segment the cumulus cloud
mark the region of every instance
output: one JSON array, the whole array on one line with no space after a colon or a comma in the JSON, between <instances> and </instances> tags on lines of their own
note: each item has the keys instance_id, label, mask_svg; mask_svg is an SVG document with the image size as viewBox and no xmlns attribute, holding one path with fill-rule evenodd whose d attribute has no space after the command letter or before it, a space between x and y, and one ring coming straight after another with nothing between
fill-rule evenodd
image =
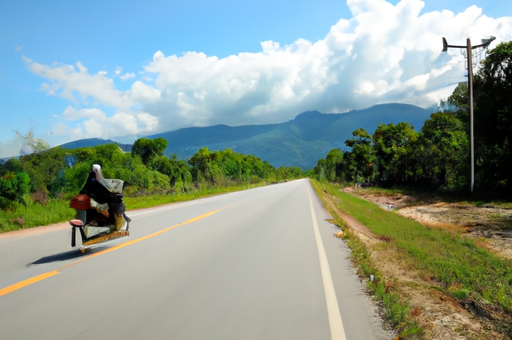
<instances>
[{"instance_id":1,"label":"cumulus cloud","mask_svg":"<svg viewBox=\"0 0 512 340\"><path fill-rule=\"evenodd\" d=\"M158 118L144 111L137 107L144 97L150 97L157 89L146 89L136 82L133 87L135 91L120 91L115 88L113 79L107 77L107 71L100 71L95 74L90 74L85 66L78 62L74 65L62 65L54 64L50 66L37 63L28 58L23 56L28 68L33 72L50 81L41 85L41 90L46 92L50 95L57 95L69 100L73 105L67 106L60 116L61 120L52 132L53 138L63 135L76 139L80 138L97 137L107 138L132 134L151 133L158 124ZM107 115L101 108L113 108L113 114ZM66 125L69 129L62 128Z\"/></svg>"},{"instance_id":2,"label":"cumulus cloud","mask_svg":"<svg viewBox=\"0 0 512 340\"><path fill-rule=\"evenodd\" d=\"M424 2L417 0L403 0L394 5L383 0L347 0L352 15L351 19L341 19L333 25L324 39L312 42L300 38L290 45L282 46L276 41L261 42L261 50L256 53L242 53L221 58L191 51L178 56L155 52L151 61L139 73L142 80L135 80L128 91L119 91L104 70L92 75L79 61L74 65L42 65L24 57L30 70L48 80L41 87L42 91L68 99L71 103L60 115L62 120L53 132L58 134L64 124L83 137L101 136L108 137L130 134L147 134L167 131L189 126L202 126L222 123L230 125L273 123L293 119L298 113L311 109L326 112L341 112L388 102L402 102L428 107L448 98L457 82L464 81L465 61L457 49L442 53L442 37L446 37L449 43L464 45L468 36L478 44L481 38L497 36L496 42L512 40L512 17L490 18L483 14L480 8L473 6L458 14L447 10L422 13ZM114 76L126 81L136 77L134 73L122 74L122 67L117 67Z\"/></svg>"}]
</instances>

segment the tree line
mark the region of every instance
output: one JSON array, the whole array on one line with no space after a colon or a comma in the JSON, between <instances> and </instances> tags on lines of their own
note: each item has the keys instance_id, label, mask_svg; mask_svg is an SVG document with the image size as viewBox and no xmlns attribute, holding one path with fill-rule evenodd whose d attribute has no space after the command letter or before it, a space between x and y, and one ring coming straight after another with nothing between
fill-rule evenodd
<instances>
[{"instance_id":1,"label":"tree line","mask_svg":"<svg viewBox=\"0 0 512 340\"><path fill-rule=\"evenodd\" d=\"M312 171L315 177L331 181L365 183L376 183L382 186L405 185L418 185L455 190L462 188L467 182L467 161L468 139L462 123L453 112L438 112L431 115L418 133L411 124L404 122L396 124L379 124L376 130L371 134L363 129L357 129L352 133L353 137L344 143L350 150L333 149L327 154L326 158L318 160L317 164Z\"/></svg>"},{"instance_id":2,"label":"tree line","mask_svg":"<svg viewBox=\"0 0 512 340\"><path fill-rule=\"evenodd\" d=\"M353 131L353 137L345 142L346 150L332 149L325 158L318 160L316 167L312 171L312 176L331 181L352 181L362 183L377 183L384 186L401 185L412 185L452 191L468 191L470 174L469 125L469 97L467 83L460 83L446 102L442 102L438 111L429 117L418 133L409 123L387 124L380 124L372 134L362 129ZM512 187L512 42L503 42L488 52L486 57L482 62L473 82L475 167L475 192L481 195L500 197L511 197Z\"/></svg>"},{"instance_id":3,"label":"tree line","mask_svg":"<svg viewBox=\"0 0 512 340\"><path fill-rule=\"evenodd\" d=\"M78 148L70 150L57 147L17 158L12 158L0 165L0 208L6 208L32 200L37 203L43 203L51 198L60 198L69 199L78 193L84 184L93 164L101 164L104 178L116 178L125 181L125 194L130 195L171 194L191 191L210 186L235 185L246 183L271 182L303 177L303 171L297 167L274 167L269 163L254 156L241 154L229 149L221 151L211 151L207 148L202 148L188 160L178 160L176 155L164 156L168 141L162 138L151 139L141 138L134 142L131 154L124 152L115 144L100 145L93 147Z\"/></svg>"}]
</instances>

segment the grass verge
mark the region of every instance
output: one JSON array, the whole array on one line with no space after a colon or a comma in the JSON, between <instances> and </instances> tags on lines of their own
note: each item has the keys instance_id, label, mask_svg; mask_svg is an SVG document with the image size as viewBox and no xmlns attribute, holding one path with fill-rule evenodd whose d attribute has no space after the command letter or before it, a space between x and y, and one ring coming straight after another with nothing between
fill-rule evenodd
<instances>
[{"instance_id":1,"label":"grass verge","mask_svg":"<svg viewBox=\"0 0 512 340\"><path fill-rule=\"evenodd\" d=\"M460 235L437 229L426 227L412 220L384 210L372 203L340 191L340 187L314 181L313 186L321 198L325 199L325 194L336 197L338 203L337 208L350 215L369 228L377 237L388 240L389 245L408 267L407 269L416 271L422 277L427 278L430 283L445 294L453 298L476 316L488 319L498 332L512 336L511 320L512 312L512 278L511 261L503 259L479 247L472 241ZM391 296L386 297L386 291L393 292L390 281L386 283L373 263L364 244L351 233L347 232L347 242L353 251L353 257L361 273L366 277L373 275L376 281L368 284L370 289L384 305L391 304L386 309L386 314L392 324L405 336L414 336L416 325L408 323L407 313L409 313L407 304L399 305L399 299ZM332 216L336 216L335 212L331 212Z\"/></svg>"},{"instance_id":2,"label":"grass verge","mask_svg":"<svg viewBox=\"0 0 512 340\"><path fill-rule=\"evenodd\" d=\"M351 257L358 270L358 275L367 279L366 282L369 293L373 295L378 303L382 308L385 321L399 333L401 338L417 338L424 333L422 328L415 322L411 316L411 309L408 303L400 300L399 296L394 289L394 284L391 280L388 283L373 261L369 251L363 242L353 233L347 227L343 219L336 214L336 212L329 208L329 204L327 204L325 194L336 196L339 192L339 186L335 186L313 180L311 180L313 188L326 207L333 218L335 224L343 230L343 237L351 250Z\"/></svg>"}]
</instances>

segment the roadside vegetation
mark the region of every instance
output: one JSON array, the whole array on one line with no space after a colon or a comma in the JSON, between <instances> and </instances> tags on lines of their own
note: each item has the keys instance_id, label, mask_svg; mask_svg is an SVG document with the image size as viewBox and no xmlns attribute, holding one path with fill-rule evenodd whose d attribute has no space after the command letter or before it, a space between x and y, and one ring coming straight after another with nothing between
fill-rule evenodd
<instances>
[{"instance_id":1,"label":"roadside vegetation","mask_svg":"<svg viewBox=\"0 0 512 340\"><path fill-rule=\"evenodd\" d=\"M400 337L419 338L425 333L421 327L414 319L411 313L411 307L408 302L400 298L400 291L398 291L392 278L386 278L380 270L377 263L373 260L371 251L369 248L354 231L349 228L346 223L329 202L334 196L339 204L342 196L350 200L357 199L350 195L341 193L339 185L335 185L324 182L312 181L313 188L326 207L333 218L332 222L342 230L342 233L336 235L345 240L347 244L352 250L351 255L352 260L358 271L360 278L365 280L368 290L375 298L377 303L381 305L384 318L388 324L392 326L398 332ZM364 214L364 209L358 208L349 212L336 205L336 207L347 213Z\"/></svg>"},{"instance_id":2,"label":"roadside vegetation","mask_svg":"<svg viewBox=\"0 0 512 340\"><path fill-rule=\"evenodd\" d=\"M342 191L340 185L316 182L312 185L327 207L333 206L327 200L334 202L336 208L352 216L362 224L370 229L375 238L376 242L364 242L347 225L331 207L330 214L335 217L335 222L344 232L344 237L352 250L352 257L359 270L360 275L367 280L368 288L383 305L385 318L400 331L402 338L420 338L423 332L415 319L421 312L423 305L411 305L404 291L403 286L411 285L427 297L432 289L438 291L490 325L496 333L512 337L512 261L498 256L480 247L472 240L458 233L423 225L411 219L403 217L394 212L384 210L375 204ZM392 253L392 261L404 271L412 272L417 281L400 282L396 277L385 275L382 270L383 263L390 260L388 253ZM474 334L467 338L489 338L490 333L483 333L478 337ZM375 280L370 280L372 274Z\"/></svg>"},{"instance_id":3,"label":"roadside vegetation","mask_svg":"<svg viewBox=\"0 0 512 340\"><path fill-rule=\"evenodd\" d=\"M188 160L177 160L174 155L166 156L162 154L168 142L161 138L153 140L143 138L136 141L131 153L125 153L115 144L73 149L54 148L11 159L0 165L0 232L10 231L66 221L74 217L74 210L69 208L69 202L82 188L93 164L101 164L104 177L121 179L125 182L124 197L126 205L130 210L202 197L303 177L303 171L297 167L284 167L276 168L255 156L239 154L229 149L221 151L211 151L206 148L202 148Z\"/></svg>"}]
</instances>

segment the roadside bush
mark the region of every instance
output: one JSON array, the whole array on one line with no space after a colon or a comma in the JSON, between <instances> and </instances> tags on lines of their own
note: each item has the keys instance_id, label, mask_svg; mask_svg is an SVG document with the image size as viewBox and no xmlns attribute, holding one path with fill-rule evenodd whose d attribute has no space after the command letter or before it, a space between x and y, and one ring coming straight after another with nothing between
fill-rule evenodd
<instances>
[{"instance_id":1,"label":"roadside bush","mask_svg":"<svg viewBox=\"0 0 512 340\"><path fill-rule=\"evenodd\" d=\"M0 207L5 208L9 206L11 202L18 203L24 203L24 196L30 192L30 179L27 173L23 172L19 172L15 174L10 172L0 178Z\"/></svg>"}]
</instances>

